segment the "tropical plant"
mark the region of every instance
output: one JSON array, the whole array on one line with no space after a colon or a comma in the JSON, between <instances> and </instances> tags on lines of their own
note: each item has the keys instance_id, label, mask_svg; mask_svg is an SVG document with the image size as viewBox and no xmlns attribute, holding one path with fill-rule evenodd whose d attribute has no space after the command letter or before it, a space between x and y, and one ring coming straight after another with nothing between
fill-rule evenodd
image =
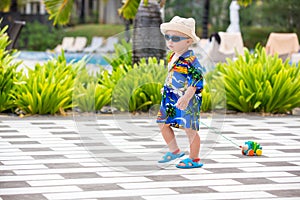
<instances>
[{"instance_id":1,"label":"tropical plant","mask_svg":"<svg viewBox=\"0 0 300 200\"><path fill-rule=\"evenodd\" d=\"M132 70L129 71L123 79L119 80L113 91L112 100L112 105L122 111L128 111L132 112L139 111L146 111L152 106L160 103L161 97L160 91L163 85L165 77L167 73L162 60L159 63L156 58L149 58L146 63L146 59L142 59L139 66L135 65Z\"/></svg>"},{"instance_id":2,"label":"tropical plant","mask_svg":"<svg viewBox=\"0 0 300 200\"><path fill-rule=\"evenodd\" d=\"M12 62L14 58L15 57L11 55L11 53L5 50L6 48L9 44L10 43L9 38L5 32L7 31L8 27L9 26L5 26L4 28L0 30L0 112L13 109L15 107L13 99L11 96L12 92L15 88L15 84L14 82L20 77L22 72L21 71L17 72L17 68L20 64L20 62Z\"/></svg>"},{"instance_id":3,"label":"tropical plant","mask_svg":"<svg viewBox=\"0 0 300 200\"><path fill-rule=\"evenodd\" d=\"M223 81L225 86L226 91L227 105L229 109L233 109L242 112L253 112L276 113L286 113L290 111L294 108L300 106L300 68L294 65L290 65L288 59L283 63L281 59L277 55L273 56L267 55L264 48L257 46L253 54L252 54L246 49L244 57L240 55L236 61L228 60L228 63L218 64L217 69L220 73L220 81Z\"/></svg>"},{"instance_id":4,"label":"tropical plant","mask_svg":"<svg viewBox=\"0 0 300 200\"><path fill-rule=\"evenodd\" d=\"M76 63L67 64L66 59L63 52L57 59L53 59L49 61L42 65L37 63L33 69L27 68L27 76L25 73L23 76L17 83L16 89L13 93L14 100L16 105L23 113L28 114L55 114L59 112L60 114L64 114L65 110L72 107L72 95L74 88L74 80L80 70L84 65L84 60Z\"/></svg>"},{"instance_id":5,"label":"tropical plant","mask_svg":"<svg viewBox=\"0 0 300 200\"><path fill-rule=\"evenodd\" d=\"M93 74L89 75L86 69L83 69L77 76L75 83L73 95L73 108L77 108L82 112L95 112L101 110L102 107L109 104L111 102L111 98L112 88L106 87L102 85L99 84L96 77Z\"/></svg>"}]
</instances>

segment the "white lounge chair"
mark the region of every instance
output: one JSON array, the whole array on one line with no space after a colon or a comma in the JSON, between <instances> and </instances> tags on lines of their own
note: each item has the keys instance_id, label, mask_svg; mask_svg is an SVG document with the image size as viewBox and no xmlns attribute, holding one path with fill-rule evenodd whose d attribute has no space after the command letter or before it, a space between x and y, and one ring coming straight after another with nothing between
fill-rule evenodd
<instances>
[{"instance_id":1,"label":"white lounge chair","mask_svg":"<svg viewBox=\"0 0 300 200\"><path fill-rule=\"evenodd\" d=\"M236 53L236 52L241 55L244 55L244 47L243 40L242 36L240 32L218 32L218 33L220 36L221 40L220 49L219 49L221 53L227 54Z\"/></svg>"},{"instance_id":2,"label":"white lounge chair","mask_svg":"<svg viewBox=\"0 0 300 200\"><path fill-rule=\"evenodd\" d=\"M77 38L76 36L73 46L69 47L71 48L66 49L66 51L71 52L79 52L83 51L86 46L87 42L87 38L85 37L78 36Z\"/></svg>"},{"instance_id":3,"label":"white lounge chair","mask_svg":"<svg viewBox=\"0 0 300 200\"><path fill-rule=\"evenodd\" d=\"M63 50L66 51L71 48L72 48L75 38L73 37L64 37L61 44L57 45L54 49L55 52L59 53Z\"/></svg>"},{"instance_id":4,"label":"white lounge chair","mask_svg":"<svg viewBox=\"0 0 300 200\"><path fill-rule=\"evenodd\" d=\"M266 46L266 50L267 54L274 55L275 53L279 54L277 55L284 60L289 57L292 57L293 54L298 53L299 49L299 44L298 37L296 33L271 33L269 36Z\"/></svg>"},{"instance_id":5,"label":"white lounge chair","mask_svg":"<svg viewBox=\"0 0 300 200\"><path fill-rule=\"evenodd\" d=\"M95 37L97 36L93 37L90 45L83 49L85 50L82 51L87 52L91 53L94 52L98 49L103 45L103 41L104 41L103 37Z\"/></svg>"},{"instance_id":6,"label":"white lounge chair","mask_svg":"<svg viewBox=\"0 0 300 200\"><path fill-rule=\"evenodd\" d=\"M113 52L114 50L114 46L117 42L118 44L118 38L111 36L113 37L108 37L104 46L97 51L100 52Z\"/></svg>"}]
</instances>

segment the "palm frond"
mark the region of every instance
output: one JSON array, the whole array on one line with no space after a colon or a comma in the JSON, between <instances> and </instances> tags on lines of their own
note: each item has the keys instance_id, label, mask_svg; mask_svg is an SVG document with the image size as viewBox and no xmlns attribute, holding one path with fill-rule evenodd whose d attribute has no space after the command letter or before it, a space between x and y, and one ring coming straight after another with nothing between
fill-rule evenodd
<instances>
[{"instance_id":1,"label":"palm frond","mask_svg":"<svg viewBox=\"0 0 300 200\"><path fill-rule=\"evenodd\" d=\"M126 0L126 1L123 6L119 9L118 10L119 15L126 19L133 19L136 15L139 5L141 1L142 0Z\"/></svg>"},{"instance_id":2,"label":"palm frond","mask_svg":"<svg viewBox=\"0 0 300 200\"><path fill-rule=\"evenodd\" d=\"M74 0L44 0L45 6L47 11L50 15L49 19L52 20L53 18L53 24L59 24L63 25L68 23L71 13L74 2Z\"/></svg>"}]
</instances>

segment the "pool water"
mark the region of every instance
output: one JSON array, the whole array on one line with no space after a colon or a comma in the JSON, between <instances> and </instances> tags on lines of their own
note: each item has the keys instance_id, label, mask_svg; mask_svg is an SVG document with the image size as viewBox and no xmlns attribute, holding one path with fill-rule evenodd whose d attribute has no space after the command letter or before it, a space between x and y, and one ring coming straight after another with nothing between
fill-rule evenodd
<instances>
[{"instance_id":1,"label":"pool water","mask_svg":"<svg viewBox=\"0 0 300 200\"><path fill-rule=\"evenodd\" d=\"M65 56L66 60L68 63L73 62L77 62L83 59L84 58L87 60L87 64L91 64L98 65L106 66L109 65L105 60L100 54L77 53L69 53L65 52ZM17 57L18 59L25 60L32 60L45 61L58 57L60 54L49 52L29 51L20 51L18 56Z\"/></svg>"}]
</instances>

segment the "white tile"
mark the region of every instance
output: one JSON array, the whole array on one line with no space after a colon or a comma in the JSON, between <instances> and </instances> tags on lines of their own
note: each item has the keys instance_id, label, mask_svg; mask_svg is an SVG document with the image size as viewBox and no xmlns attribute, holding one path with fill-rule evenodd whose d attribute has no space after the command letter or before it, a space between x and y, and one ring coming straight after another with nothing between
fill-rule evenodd
<instances>
[{"instance_id":1,"label":"white tile","mask_svg":"<svg viewBox=\"0 0 300 200\"><path fill-rule=\"evenodd\" d=\"M156 188L175 187L190 187L205 186L210 185L208 186L219 185L241 185L241 183L230 179L219 179L217 180L210 180L200 181L196 180L184 181L163 181L157 182L137 183L125 183L117 184L120 186L125 189L137 189Z\"/></svg>"},{"instance_id":2,"label":"white tile","mask_svg":"<svg viewBox=\"0 0 300 200\"><path fill-rule=\"evenodd\" d=\"M3 195L7 195L30 194L39 194L43 193L62 192L78 192L82 191L81 189L75 186L61 186L57 187L35 187L17 188L4 188L6 189L0 188L0 194Z\"/></svg>"},{"instance_id":3,"label":"white tile","mask_svg":"<svg viewBox=\"0 0 300 200\"><path fill-rule=\"evenodd\" d=\"M268 167L256 167L258 168L254 167L244 168L238 168L240 169L247 172L262 172L279 171L299 171L299 166L272 166Z\"/></svg>"},{"instance_id":4,"label":"white tile","mask_svg":"<svg viewBox=\"0 0 300 200\"><path fill-rule=\"evenodd\" d=\"M0 165L0 170L19 170L34 169L49 169L44 165Z\"/></svg>"},{"instance_id":5,"label":"white tile","mask_svg":"<svg viewBox=\"0 0 300 200\"><path fill-rule=\"evenodd\" d=\"M71 200L78 199L97 198L102 198L117 197L121 199L121 197L130 197L146 195L162 195L175 194L179 194L173 190L165 188L163 189L152 189L132 190L117 190L97 191L76 192L74 193L60 193L44 194L44 196L50 200Z\"/></svg>"},{"instance_id":6,"label":"white tile","mask_svg":"<svg viewBox=\"0 0 300 200\"><path fill-rule=\"evenodd\" d=\"M297 177L289 177L275 178L271 178L269 177L267 178L275 182L280 183L300 183L300 178L299 176Z\"/></svg>"},{"instance_id":7,"label":"white tile","mask_svg":"<svg viewBox=\"0 0 300 200\"><path fill-rule=\"evenodd\" d=\"M54 175L27 175L21 176L23 175L13 176L0 176L0 182L5 182L20 181L24 181L41 180L56 180L63 179L65 178L61 176L56 174L52 174Z\"/></svg>"},{"instance_id":8,"label":"white tile","mask_svg":"<svg viewBox=\"0 0 300 200\"><path fill-rule=\"evenodd\" d=\"M74 179L54 180L48 180L42 181L44 180L38 181L26 181L32 186L49 186L68 185L74 185L79 184L77 185L86 184L98 184L115 183L134 182L140 183L141 182L146 182L153 181L149 179L144 177L119 177L117 178L86 178Z\"/></svg>"},{"instance_id":9,"label":"white tile","mask_svg":"<svg viewBox=\"0 0 300 200\"><path fill-rule=\"evenodd\" d=\"M141 197L147 200L155 200L159 199L168 200L180 200L184 199L203 200L205 199L210 200L214 200L214 199L218 200L222 200L229 199L227 200L239 199L243 199L243 197L246 197L251 199L270 198L276 197L266 192L258 191L256 192L235 192L215 193L200 193L188 194L170 195L156 196L158 195L148 196L143 196Z\"/></svg>"},{"instance_id":10,"label":"white tile","mask_svg":"<svg viewBox=\"0 0 300 200\"><path fill-rule=\"evenodd\" d=\"M228 186L211 186L210 188L219 192L227 192L232 191L230 192L241 191L258 191L263 189L264 190L270 191L273 190L286 190L299 189L300 187L300 183L291 183L289 184L264 184L246 185L242 185L234 186L236 185Z\"/></svg>"},{"instance_id":11,"label":"white tile","mask_svg":"<svg viewBox=\"0 0 300 200\"><path fill-rule=\"evenodd\" d=\"M203 174L185 175L181 175L184 177L191 180L198 180L217 179L227 179L232 178L230 179L241 178L267 178L272 179L268 177L289 177L286 179L294 178L296 175L285 172L249 172L247 173L221 173Z\"/></svg>"}]
</instances>

